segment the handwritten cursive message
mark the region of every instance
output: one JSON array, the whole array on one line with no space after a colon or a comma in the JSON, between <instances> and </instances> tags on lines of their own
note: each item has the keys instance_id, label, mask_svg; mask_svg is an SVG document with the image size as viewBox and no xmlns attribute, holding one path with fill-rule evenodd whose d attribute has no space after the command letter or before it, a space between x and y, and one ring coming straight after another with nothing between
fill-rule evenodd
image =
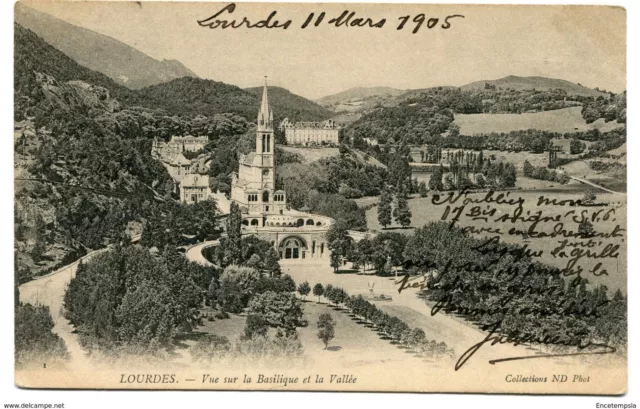
<instances>
[{"instance_id":1,"label":"handwritten cursive message","mask_svg":"<svg viewBox=\"0 0 640 409\"><path fill-rule=\"evenodd\" d=\"M196 21L200 26L211 29L237 29L241 28L258 29L278 29L287 30L292 27L297 27L301 29L310 29L315 27L326 26L336 28L376 28L380 29L386 26L394 26L396 31L409 31L413 34L426 30L447 30L453 27L455 21L466 17L460 14L454 14L438 16L428 16L423 13L390 17L376 18L361 15L357 12L346 9L339 14L331 15L324 11L314 12L309 13L299 25L291 19L279 17L276 9L262 19L252 21L247 16L234 16L237 7L235 3L230 3L210 16Z\"/></svg>"},{"instance_id":2,"label":"handwritten cursive message","mask_svg":"<svg viewBox=\"0 0 640 409\"><path fill-rule=\"evenodd\" d=\"M473 192L463 191L431 195L430 205L440 216L440 223L415 230L416 242L425 253L413 252L412 257L422 271L422 275L404 277L396 282L399 292L410 288L419 289L431 305L431 316L442 312L459 316L473 323L486 333L486 337L473 345L460 356L454 370L460 370L482 347L502 344L548 346L550 353L491 359L491 364L515 360L609 354L616 352L616 344L625 341L625 332L615 329L625 323L626 301L622 295L611 296L602 281L613 273L610 266L616 266L624 246L626 230L618 219L624 215L623 204L568 198L549 197L531 192ZM597 278L601 281L594 284L588 280Z\"/></svg>"},{"instance_id":3,"label":"handwritten cursive message","mask_svg":"<svg viewBox=\"0 0 640 409\"><path fill-rule=\"evenodd\" d=\"M543 239L548 243L556 243L548 250L541 249L535 251L529 248L529 244L525 244L522 251L525 255L540 258L565 260L566 264L563 270L565 276L577 275L587 271L596 276L600 276L609 274L600 261L604 259L618 259L622 240L627 232L617 221L617 214L619 207L600 204L584 203L579 199L565 199L549 198L543 195L533 199L526 198L515 192L498 193L492 190L482 194L460 191L441 196L437 194L433 195L431 204L444 207L441 220L449 222L450 226L461 226L465 232L473 234L492 235L492 237L479 251L483 251L492 244L497 243L502 236L512 236L525 241Z\"/></svg>"}]
</instances>

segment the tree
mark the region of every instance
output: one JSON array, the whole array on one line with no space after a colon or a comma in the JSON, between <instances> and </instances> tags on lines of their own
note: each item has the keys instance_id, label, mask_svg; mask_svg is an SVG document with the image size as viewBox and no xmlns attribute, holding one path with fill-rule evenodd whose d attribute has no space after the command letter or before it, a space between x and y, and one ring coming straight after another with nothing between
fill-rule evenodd
<instances>
[{"instance_id":1,"label":"tree","mask_svg":"<svg viewBox=\"0 0 640 409\"><path fill-rule=\"evenodd\" d=\"M113 351L120 346L133 346L151 351L168 347L174 342L173 335L182 328L188 328L197 323L197 316L207 289L197 284L192 276L194 272L187 264L177 264L172 252L163 253L161 257L153 257L146 248L130 247L117 247L97 255L90 261L79 266L65 293L64 302L67 311L65 316L79 329L80 341L85 346ZM207 282L212 279L202 276L197 281Z\"/></svg>"},{"instance_id":2,"label":"tree","mask_svg":"<svg viewBox=\"0 0 640 409\"><path fill-rule=\"evenodd\" d=\"M486 181L484 176L482 173L478 173L476 176L476 183L478 187L483 188L486 186Z\"/></svg>"},{"instance_id":3,"label":"tree","mask_svg":"<svg viewBox=\"0 0 640 409\"><path fill-rule=\"evenodd\" d=\"M445 178L443 186L443 190L454 190L456 187L456 182L455 182L453 174L449 173L445 176Z\"/></svg>"},{"instance_id":4,"label":"tree","mask_svg":"<svg viewBox=\"0 0 640 409\"><path fill-rule=\"evenodd\" d=\"M255 270L251 268L232 265L226 268L220 278L220 285L218 293L218 301L226 312L240 313L247 306L249 301L254 294L256 286L260 279L260 274Z\"/></svg>"},{"instance_id":5,"label":"tree","mask_svg":"<svg viewBox=\"0 0 640 409\"><path fill-rule=\"evenodd\" d=\"M484 165L484 160L483 151L480 151L476 159L476 167L477 171L481 171L483 169Z\"/></svg>"},{"instance_id":6,"label":"tree","mask_svg":"<svg viewBox=\"0 0 640 409\"><path fill-rule=\"evenodd\" d=\"M242 239L241 234L242 220L242 216L240 208L236 202L232 202L230 208L230 212L227 218L226 228L227 236L225 251L225 264L240 264L242 255Z\"/></svg>"},{"instance_id":7,"label":"tree","mask_svg":"<svg viewBox=\"0 0 640 409\"><path fill-rule=\"evenodd\" d=\"M531 163L527 160L525 160L523 166L523 172L524 176L529 177L531 177L533 174L535 169Z\"/></svg>"},{"instance_id":8,"label":"tree","mask_svg":"<svg viewBox=\"0 0 640 409\"><path fill-rule=\"evenodd\" d=\"M425 182L423 181L421 181L418 186L418 192L421 198L422 197L426 197L428 193L427 192L427 187Z\"/></svg>"},{"instance_id":9,"label":"tree","mask_svg":"<svg viewBox=\"0 0 640 409\"><path fill-rule=\"evenodd\" d=\"M320 298L323 294L324 292L324 288L321 283L317 283L313 288L313 294L318 297L318 303L320 303Z\"/></svg>"},{"instance_id":10,"label":"tree","mask_svg":"<svg viewBox=\"0 0 640 409\"><path fill-rule=\"evenodd\" d=\"M246 319L243 337L246 339L250 339L256 336L266 336L268 331L269 326L267 321L264 316L257 314L249 314Z\"/></svg>"},{"instance_id":11,"label":"tree","mask_svg":"<svg viewBox=\"0 0 640 409\"><path fill-rule=\"evenodd\" d=\"M593 204L597 198L595 192L590 189L586 191L581 201L584 204Z\"/></svg>"},{"instance_id":12,"label":"tree","mask_svg":"<svg viewBox=\"0 0 640 409\"><path fill-rule=\"evenodd\" d=\"M14 342L15 350L15 361L17 368L32 363L37 363L41 368L43 362L51 363L64 361L68 360L69 356L65 343L58 335L52 332L54 325L53 321L49 312L49 308L44 306L33 306L30 304L20 304L15 309L15 338Z\"/></svg>"},{"instance_id":13,"label":"tree","mask_svg":"<svg viewBox=\"0 0 640 409\"><path fill-rule=\"evenodd\" d=\"M296 284L292 277L288 274L286 274L281 277L283 292L287 292L291 293L296 291Z\"/></svg>"},{"instance_id":14,"label":"tree","mask_svg":"<svg viewBox=\"0 0 640 409\"><path fill-rule=\"evenodd\" d=\"M253 254L252 254L248 261L246 261L245 265L250 268L259 269L261 266L261 260L259 255L255 253Z\"/></svg>"},{"instance_id":15,"label":"tree","mask_svg":"<svg viewBox=\"0 0 640 409\"><path fill-rule=\"evenodd\" d=\"M507 163L504 167L504 169L502 175L502 179L504 183L505 187L513 187L515 186L516 178L516 170L514 165L510 163Z\"/></svg>"},{"instance_id":16,"label":"tree","mask_svg":"<svg viewBox=\"0 0 640 409\"><path fill-rule=\"evenodd\" d=\"M426 336L423 330L418 328L413 328L415 329L411 330L409 335L405 340L408 346L412 348L415 348L422 344L422 343L426 341Z\"/></svg>"},{"instance_id":17,"label":"tree","mask_svg":"<svg viewBox=\"0 0 640 409\"><path fill-rule=\"evenodd\" d=\"M408 239L406 235L396 232L384 232L374 237L372 241L371 261L378 273L383 273L387 268L390 272L391 267L400 265L404 262L403 251Z\"/></svg>"},{"instance_id":18,"label":"tree","mask_svg":"<svg viewBox=\"0 0 640 409\"><path fill-rule=\"evenodd\" d=\"M402 144L397 150L392 160L389 164L389 181L393 186L410 188L409 184L411 183L411 170L409 156L410 158L410 153L409 149L406 145Z\"/></svg>"},{"instance_id":19,"label":"tree","mask_svg":"<svg viewBox=\"0 0 640 409\"><path fill-rule=\"evenodd\" d=\"M329 343L335 336L335 322L330 314L326 313L322 313L319 317L317 324L319 330L317 335L319 339L321 339L325 346L325 351L327 348Z\"/></svg>"},{"instance_id":20,"label":"tree","mask_svg":"<svg viewBox=\"0 0 640 409\"><path fill-rule=\"evenodd\" d=\"M334 269L334 273L337 273L339 268L341 265L341 256L338 250L333 250L332 252L331 250L330 261L330 266Z\"/></svg>"},{"instance_id":21,"label":"tree","mask_svg":"<svg viewBox=\"0 0 640 409\"><path fill-rule=\"evenodd\" d=\"M269 291L252 298L249 304L248 316L257 315L260 317L253 319L257 321L262 320L269 326L277 329L279 337L286 336L293 336L296 331L296 327L302 325L303 321L303 314L300 302L292 293L277 293Z\"/></svg>"},{"instance_id":22,"label":"tree","mask_svg":"<svg viewBox=\"0 0 640 409\"><path fill-rule=\"evenodd\" d=\"M452 123L449 127L449 136L453 138L457 138L460 134L460 128L458 124L454 123Z\"/></svg>"},{"instance_id":23,"label":"tree","mask_svg":"<svg viewBox=\"0 0 640 409\"><path fill-rule=\"evenodd\" d=\"M297 290L300 295L302 296L303 300L304 300L311 290L309 283L306 280L299 285Z\"/></svg>"},{"instance_id":24,"label":"tree","mask_svg":"<svg viewBox=\"0 0 640 409\"><path fill-rule=\"evenodd\" d=\"M44 254L46 253L47 249L45 241L41 238L36 238L35 244L34 245L30 252L31 257L32 257L35 262L39 262Z\"/></svg>"},{"instance_id":25,"label":"tree","mask_svg":"<svg viewBox=\"0 0 640 409\"><path fill-rule=\"evenodd\" d=\"M363 269L363 273L366 273L367 265L371 262L374 250L371 241L367 235L366 237L361 240L357 243L355 245L354 257L353 258L357 263L362 265Z\"/></svg>"},{"instance_id":26,"label":"tree","mask_svg":"<svg viewBox=\"0 0 640 409\"><path fill-rule=\"evenodd\" d=\"M402 196L403 195L398 195L396 208L394 209L393 214L396 221L399 224L404 228L408 227L411 223L412 214L408 206L407 199Z\"/></svg>"},{"instance_id":27,"label":"tree","mask_svg":"<svg viewBox=\"0 0 640 409\"><path fill-rule=\"evenodd\" d=\"M377 210L378 212L378 222L385 228L391 224L392 218L392 199L390 191L385 187L381 195Z\"/></svg>"},{"instance_id":28,"label":"tree","mask_svg":"<svg viewBox=\"0 0 640 409\"><path fill-rule=\"evenodd\" d=\"M264 268L266 272L273 276L277 276L281 274L281 269L279 263L279 258L277 252L272 246L267 253L264 260Z\"/></svg>"},{"instance_id":29,"label":"tree","mask_svg":"<svg viewBox=\"0 0 640 409\"><path fill-rule=\"evenodd\" d=\"M340 266L341 257L348 257L352 251L353 241L349 234L345 224L340 222L337 222L332 225L326 233L327 245L329 249L332 253L332 257L337 257L338 263L334 268L336 268Z\"/></svg>"},{"instance_id":30,"label":"tree","mask_svg":"<svg viewBox=\"0 0 640 409\"><path fill-rule=\"evenodd\" d=\"M587 145L583 142L577 139L571 139L570 144L570 153L573 154L578 154L582 153L585 149Z\"/></svg>"},{"instance_id":31,"label":"tree","mask_svg":"<svg viewBox=\"0 0 640 409\"><path fill-rule=\"evenodd\" d=\"M215 200L209 199L192 204L182 205L178 208L176 216L176 226L179 233L185 235L191 235L195 236L196 240L203 240L214 232L217 226L217 222L216 217L217 213L217 205Z\"/></svg>"},{"instance_id":32,"label":"tree","mask_svg":"<svg viewBox=\"0 0 640 409\"><path fill-rule=\"evenodd\" d=\"M132 344L137 344L155 349L160 346L168 346L172 340L173 333L178 323L173 321L171 303L164 302L171 297L169 288L149 280L143 282L133 290L126 293L123 298L121 303L115 313L115 321L117 325L117 334L122 341ZM97 310L101 310L105 304L100 303ZM98 324L100 321L100 316L98 316Z\"/></svg>"},{"instance_id":33,"label":"tree","mask_svg":"<svg viewBox=\"0 0 640 409\"><path fill-rule=\"evenodd\" d=\"M211 280L207 290L207 294L206 298L208 305L212 307L213 308L216 306L218 299L219 284L217 278L213 277Z\"/></svg>"},{"instance_id":34,"label":"tree","mask_svg":"<svg viewBox=\"0 0 640 409\"><path fill-rule=\"evenodd\" d=\"M429 190L434 191L442 191L443 189L443 185L442 181L443 175L442 169L441 167L437 167L431 175L430 177L429 184Z\"/></svg>"}]
</instances>

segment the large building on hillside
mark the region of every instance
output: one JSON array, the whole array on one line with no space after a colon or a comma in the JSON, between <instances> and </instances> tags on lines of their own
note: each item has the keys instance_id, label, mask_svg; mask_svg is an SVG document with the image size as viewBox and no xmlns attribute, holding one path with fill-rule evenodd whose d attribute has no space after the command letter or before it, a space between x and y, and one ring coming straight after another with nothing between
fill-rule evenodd
<instances>
[{"instance_id":1,"label":"large building on hillside","mask_svg":"<svg viewBox=\"0 0 640 409\"><path fill-rule=\"evenodd\" d=\"M292 145L303 145L307 146L312 145L338 145L339 141L339 134L340 126L334 121L330 119L322 122L300 122L292 123L287 117L280 123L280 128L285 134L287 144Z\"/></svg>"},{"instance_id":2,"label":"large building on hillside","mask_svg":"<svg viewBox=\"0 0 640 409\"><path fill-rule=\"evenodd\" d=\"M180 152L189 151L194 152L201 151L204 147L208 141L207 136L201 136L199 137L188 135L184 136L172 136L170 141L168 142L168 146L175 150L176 152Z\"/></svg>"},{"instance_id":3,"label":"large building on hillside","mask_svg":"<svg viewBox=\"0 0 640 409\"><path fill-rule=\"evenodd\" d=\"M276 175L275 158L275 139L272 113L268 99L268 89L265 81L261 105L258 113L256 135L256 151L240 157L238 172L232 175L231 199L240 206L242 213L243 234L253 234L271 243L282 259L313 259L329 257L325 234L334 222L331 218L295 210L287 207L286 192L275 188Z\"/></svg>"}]
</instances>

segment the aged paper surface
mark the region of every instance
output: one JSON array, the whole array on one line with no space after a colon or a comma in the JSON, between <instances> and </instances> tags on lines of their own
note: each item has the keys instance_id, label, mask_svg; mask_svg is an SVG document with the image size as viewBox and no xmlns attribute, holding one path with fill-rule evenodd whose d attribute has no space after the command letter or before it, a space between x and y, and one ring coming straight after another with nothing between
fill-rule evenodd
<instances>
[{"instance_id":1,"label":"aged paper surface","mask_svg":"<svg viewBox=\"0 0 640 409\"><path fill-rule=\"evenodd\" d=\"M626 16L623 8L598 6L531 6L121 2L20 2L15 4L15 206L16 384L23 388L156 389L452 392L621 395L627 388Z\"/></svg>"}]
</instances>

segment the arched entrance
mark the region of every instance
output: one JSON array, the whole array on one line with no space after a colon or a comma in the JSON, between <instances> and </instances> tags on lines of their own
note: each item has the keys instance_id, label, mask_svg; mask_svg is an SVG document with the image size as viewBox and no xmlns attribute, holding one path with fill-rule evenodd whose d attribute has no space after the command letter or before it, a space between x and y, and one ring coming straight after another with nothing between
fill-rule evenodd
<instances>
[{"instance_id":1,"label":"arched entrance","mask_svg":"<svg viewBox=\"0 0 640 409\"><path fill-rule=\"evenodd\" d=\"M306 255L307 246L305 241L301 238L296 236L290 236L281 241L279 248L279 254L281 259L305 259Z\"/></svg>"}]
</instances>

